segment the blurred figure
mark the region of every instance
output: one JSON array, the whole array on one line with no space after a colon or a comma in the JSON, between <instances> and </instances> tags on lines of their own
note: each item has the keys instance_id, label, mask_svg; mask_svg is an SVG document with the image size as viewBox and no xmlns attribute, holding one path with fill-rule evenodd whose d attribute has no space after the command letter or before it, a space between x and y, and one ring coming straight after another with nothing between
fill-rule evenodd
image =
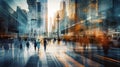
<instances>
[{"instance_id":1,"label":"blurred figure","mask_svg":"<svg viewBox=\"0 0 120 67\"><path fill-rule=\"evenodd\" d=\"M54 38L53 43L57 42L56 41L56 38Z\"/></svg>"},{"instance_id":2,"label":"blurred figure","mask_svg":"<svg viewBox=\"0 0 120 67\"><path fill-rule=\"evenodd\" d=\"M89 44L89 38L86 36L85 35L83 40L82 38L84 45L83 46L85 50L88 46Z\"/></svg>"},{"instance_id":3,"label":"blurred figure","mask_svg":"<svg viewBox=\"0 0 120 67\"><path fill-rule=\"evenodd\" d=\"M18 38L15 38L14 41L14 47L18 47L19 42Z\"/></svg>"},{"instance_id":4,"label":"blurred figure","mask_svg":"<svg viewBox=\"0 0 120 67\"><path fill-rule=\"evenodd\" d=\"M65 44L67 45L67 41L68 43L67 39L64 39Z\"/></svg>"},{"instance_id":5,"label":"blurred figure","mask_svg":"<svg viewBox=\"0 0 120 67\"><path fill-rule=\"evenodd\" d=\"M9 47L8 43L4 43L4 46L3 44L6 54L8 52L9 48Z\"/></svg>"},{"instance_id":6,"label":"blurred figure","mask_svg":"<svg viewBox=\"0 0 120 67\"><path fill-rule=\"evenodd\" d=\"M84 45L83 44L83 37L80 37L79 40L80 46Z\"/></svg>"},{"instance_id":7,"label":"blurred figure","mask_svg":"<svg viewBox=\"0 0 120 67\"><path fill-rule=\"evenodd\" d=\"M58 40L58 44L60 44L61 39L59 37Z\"/></svg>"},{"instance_id":8,"label":"blurred figure","mask_svg":"<svg viewBox=\"0 0 120 67\"><path fill-rule=\"evenodd\" d=\"M47 42L45 38L44 41L44 50L46 51Z\"/></svg>"},{"instance_id":9,"label":"blurred figure","mask_svg":"<svg viewBox=\"0 0 120 67\"><path fill-rule=\"evenodd\" d=\"M30 45L28 40L26 44L27 48L28 49L29 49L29 45Z\"/></svg>"},{"instance_id":10,"label":"blurred figure","mask_svg":"<svg viewBox=\"0 0 120 67\"><path fill-rule=\"evenodd\" d=\"M34 48L36 52L37 43L38 42L34 41Z\"/></svg>"},{"instance_id":11,"label":"blurred figure","mask_svg":"<svg viewBox=\"0 0 120 67\"><path fill-rule=\"evenodd\" d=\"M20 50L24 49L23 48L23 46L21 42L20 44Z\"/></svg>"},{"instance_id":12,"label":"blurred figure","mask_svg":"<svg viewBox=\"0 0 120 67\"><path fill-rule=\"evenodd\" d=\"M120 38L119 36L118 42L118 46L120 49Z\"/></svg>"},{"instance_id":13,"label":"blurred figure","mask_svg":"<svg viewBox=\"0 0 120 67\"><path fill-rule=\"evenodd\" d=\"M95 38L95 45L96 43L98 54L100 50L102 45L102 36L98 36L96 37Z\"/></svg>"},{"instance_id":14,"label":"blurred figure","mask_svg":"<svg viewBox=\"0 0 120 67\"><path fill-rule=\"evenodd\" d=\"M23 48L23 40L21 38L19 41L19 47L21 51Z\"/></svg>"},{"instance_id":15,"label":"blurred figure","mask_svg":"<svg viewBox=\"0 0 120 67\"><path fill-rule=\"evenodd\" d=\"M38 51L39 53L40 45L40 41L38 39L37 44Z\"/></svg>"},{"instance_id":16,"label":"blurred figure","mask_svg":"<svg viewBox=\"0 0 120 67\"><path fill-rule=\"evenodd\" d=\"M103 50L105 55L108 55L109 45L110 41L108 37L105 35L103 36L101 42L102 40L101 44L102 43Z\"/></svg>"},{"instance_id":17,"label":"blurred figure","mask_svg":"<svg viewBox=\"0 0 120 67\"><path fill-rule=\"evenodd\" d=\"M96 44L95 40L95 36L90 36L89 41L90 39L90 44Z\"/></svg>"}]
</instances>

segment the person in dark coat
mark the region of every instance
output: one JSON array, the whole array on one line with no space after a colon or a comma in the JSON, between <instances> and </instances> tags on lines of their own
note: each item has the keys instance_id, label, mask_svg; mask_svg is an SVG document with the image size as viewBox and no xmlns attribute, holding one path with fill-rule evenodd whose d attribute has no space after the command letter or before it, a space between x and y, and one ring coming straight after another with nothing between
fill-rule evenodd
<instances>
[{"instance_id":1,"label":"person in dark coat","mask_svg":"<svg viewBox=\"0 0 120 67\"><path fill-rule=\"evenodd\" d=\"M5 51L7 52L9 50L9 46L8 43L5 43L4 46Z\"/></svg>"},{"instance_id":2,"label":"person in dark coat","mask_svg":"<svg viewBox=\"0 0 120 67\"><path fill-rule=\"evenodd\" d=\"M37 44L38 51L39 53L40 45L40 41L38 39Z\"/></svg>"},{"instance_id":3,"label":"person in dark coat","mask_svg":"<svg viewBox=\"0 0 120 67\"><path fill-rule=\"evenodd\" d=\"M54 38L53 43L57 42L56 41L56 38Z\"/></svg>"},{"instance_id":4,"label":"person in dark coat","mask_svg":"<svg viewBox=\"0 0 120 67\"><path fill-rule=\"evenodd\" d=\"M28 49L29 49L29 45L30 45L28 40L26 44L27 48Z\"/></svg>"},{"instance_id":5,"label":"person in dark coat","mask_svg":"<svg viewBox=\"0 0 120 67\"><path fill-rule=\"evenodd\" d=\"M22 43L20 43L20 48L22 51L23 48Z\"/></svg>"},{"instance_id":6,"label":"person in dark coat","mask_svg":"<svg viewBox=\"0 0 120 67\"><path fill-rule=\"evenodd\" d=\"M37 43L36 40L34 43L34 48L36 52Z\"/></svg>"},{"instance_id":7,"label":"person in dark coat","mask_svg":"<svg viewBox=\"0 0 120 67\"><path fill-rule=\"evenodd\" d=\"M47 42L45 38L44 41L44 50L46 51Z\"/></svg>"}]
</instances>

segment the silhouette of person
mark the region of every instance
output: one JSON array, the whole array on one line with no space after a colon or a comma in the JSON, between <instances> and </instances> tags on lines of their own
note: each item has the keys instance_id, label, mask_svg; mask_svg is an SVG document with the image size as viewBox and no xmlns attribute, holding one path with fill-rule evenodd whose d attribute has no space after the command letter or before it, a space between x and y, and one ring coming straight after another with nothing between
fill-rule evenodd
<instances>
[{"instance_id":1,"label":"silhouette of person","mask_svg":"<svg viewBox=\"0 0 120 67\"><path fill-rule=\"evenodd\" d=\"M40 46L40 41L38 39L37 43L37 47L39 52Z\"/></svg>"},{"instance_id":2,"label":"silhouette of person","mask_svg":"<svg viewBox=\"0 0 120 67\"><path fill-rule=\"evenodd\" d=\"M30 45L28 40L26 44L27 48L28 49L29 49L29 45Z\"/></svg>"},{"instance_id":3,"label":"silhouette of person","mask_svg":"<svg viewBox=\"0 0 120 67\"><path fill-rule=\"evenodd\" d=\"M22 51L23 48L22 43L20 43L20 48Z\"/></svg>"},{"instance_id":4,"label":"silhouette of person","mask_svg":"<svg viewBox=\"0 0 120 67\"><path fill-rule=\"evenodd\" d=\"M46 39L44 39L44 49L46 52L46 47L47 43Z\"/></svg>"},{"instance_id":5,"label":"silhouette of person","mask_svg":"<svg viewBox=\"0 0 120 67\"><path fill-rule=\"evenodd\" d=\"M60 40L61 41L59 37L58 39L58 44L60 44Z\"/></svg>"},{"instance_id":6,"label":"silhouette of person","mask_svg":"<svg viewBox=\"0 0 120 67\"><path fill-rule=\"evenodd\" d=\"M5 43L4 46L5 52L8 52L9 48L9 47L8 43Z\"/></svg>"},{"instance_id":7,"label":"silhouette of person","mask_svg":"<svg viewBox=\"0 0 120 67\"><path fill-rule=\"evenodd\" d=\"M36 52L36 50L37 44L35 40L34 44L34 48Z\"/></svg>"},{"instance_id":8,"label":"silhouette of person","mask_svg":"<svg viewBox=\"0 0 120 67\"><path fill-rule=\"evenodd\" d=\"M53 43L57 42L56 41L56 39L54 37Z\"/></svg>"}]
</instances>

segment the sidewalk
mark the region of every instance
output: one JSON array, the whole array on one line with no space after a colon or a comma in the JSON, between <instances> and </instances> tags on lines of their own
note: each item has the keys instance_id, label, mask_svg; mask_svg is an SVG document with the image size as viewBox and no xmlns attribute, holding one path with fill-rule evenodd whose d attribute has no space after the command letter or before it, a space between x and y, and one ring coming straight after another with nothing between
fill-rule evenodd
<instances>
[{"instance_id":1,"label":"sidewalk","mask_svg":"<svg viewBox=\"0 0 120 67\"><path fill-rule=\"evenodd\" d=\"M67 56L68 55L81 64L82 64L86 67L103 67L105 66L101 64L95 61L94 61L91 59L79 54L73 53L75 52L66 52Z\"/></svg>"},{"instance_id":2,"label":"sidewalk","mask_svg":"<svg viewBox=\"0 0 120 67\"><path fill-rule=\"evenodd\" d=\"M30 57L31 56L36 53L32 52L34 51L31 51L31 47L33 49L32 43L31 45L30 43L30 48L28 51L26 47L25 47L21 50L19 50L21 49L16 46L12 45L12 48L9 48L9 50L6 50L2 48L0 48L0 66L5 67L6 67L6 65L9 67L15 67L13 66L20 67L24 67L24 66L27 62ZM25 45L25 44L24 43L24 45Z\"/></svg>"}]
</instances>

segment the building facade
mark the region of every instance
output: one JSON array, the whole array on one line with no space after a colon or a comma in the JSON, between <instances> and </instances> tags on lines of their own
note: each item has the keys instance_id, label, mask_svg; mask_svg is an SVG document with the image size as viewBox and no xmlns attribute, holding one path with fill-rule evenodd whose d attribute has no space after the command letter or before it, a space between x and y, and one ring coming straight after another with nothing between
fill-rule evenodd
<instances>
[{"instance_id":1,"label":"building facade","mask_svg":"<svg viewBox=\"0 0 120 67\"><path fill-rule=\"evenodd\" d=\"M29 9L28 18L29 16L29 26L28 24L29 27L29 31L32 33L30 35L34 36L35 35L44 35L45 32L47 32L47 25L46 27L47 23L47 0L27 0L28 5Z\"/></svg>"},{"instance_id":2,"label":"building facade","mask_svg":"<svg viewBox=\"0 0 120 67\"><path fill-rule=\"evenodd\" d=\"M17 20L19 24L18 28L20 36L21 35L29 33L27 31L27 26L26 26L28 22L27 13L27 12L19 7L17 7L17 12L16 10L17 16Z\"/></svg>"},{"instance_id":3,"label":"building facade","mask_svg":"<svg viewBox=\"0 0 120 67\"><path fill-rule=\"evenodd\" d=\"M14 0L8 0L10 1L6 0L1 0L0 3L0 16L1 22L0 20L1 23L0 24L1 26L0 27L1 35L8 36L12 36L10 37L15 36L16 38L18 34L21 34L26 33L26 26L24 25L27 25L27 12L24 10L18 7L17 8L17 3L16 5Z\"/></svg>"},{"instance_id":4,"label":"building facade","mask_svg":"<svg viewBox=\"0 0 120 67\"><path fill-rule=\"evenodd\" d=\"M18 30L18 21L17 21L17 15L16 12L14 11L15 10L10 7L10 5L5 1L4 0L0 0L0 31L1 33L0 34L1 36L11 36L11 37L14 36L14 34L17 34L19 30ZM13 35L12 35L13 34Z\"/></svg>"}]
</instances>

